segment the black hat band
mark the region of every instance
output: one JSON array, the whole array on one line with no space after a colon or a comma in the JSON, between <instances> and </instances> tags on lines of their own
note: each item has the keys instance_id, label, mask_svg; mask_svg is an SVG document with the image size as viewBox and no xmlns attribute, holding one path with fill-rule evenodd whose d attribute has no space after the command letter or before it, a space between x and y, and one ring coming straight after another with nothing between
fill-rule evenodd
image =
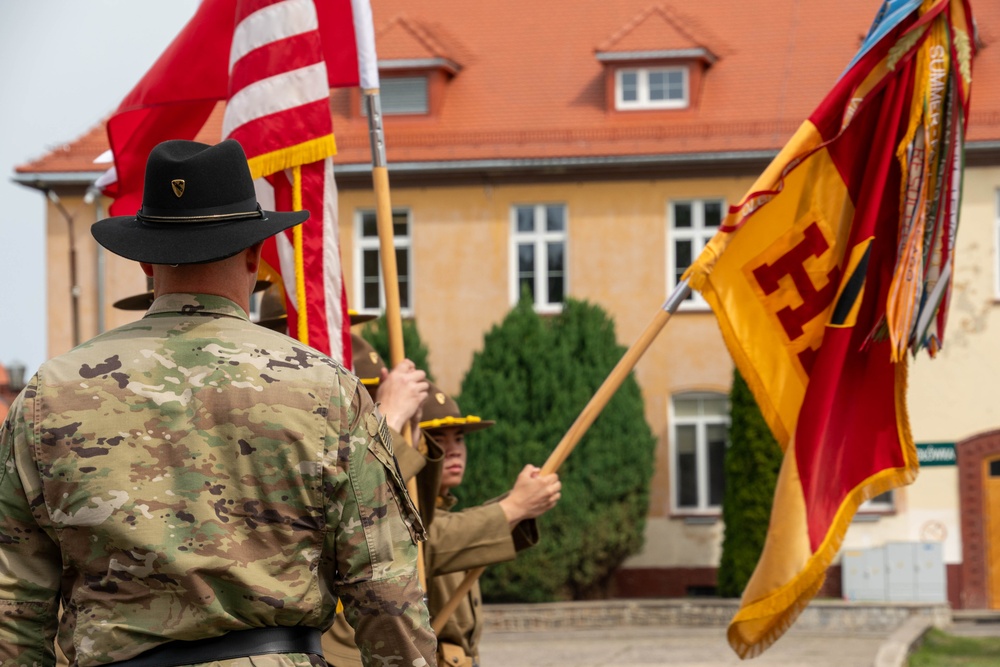
<instances>
[{"instance_id":1,"label":"black hat band","mask_svg":"<svg viewBox=\"0 0 1000 667\"><path fill-rule=\"evenodd\" d=\"M208 222L243 219L264 219L263 211L254 196L240 203L210 208L189 210L186 215L176 215L176 211L168 209L156 209L144 205L136 214L136 218L142 222L165 223L187 223ZM254 206L254 210L247 210L249 206ZM232 208L243 209L234 212Z\"/></svg>"}]
</instances>

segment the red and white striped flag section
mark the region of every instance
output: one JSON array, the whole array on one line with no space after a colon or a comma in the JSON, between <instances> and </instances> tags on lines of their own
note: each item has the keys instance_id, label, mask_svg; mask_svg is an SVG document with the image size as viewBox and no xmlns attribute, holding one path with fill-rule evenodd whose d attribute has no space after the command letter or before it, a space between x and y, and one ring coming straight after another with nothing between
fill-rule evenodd
<instances>
[{"instance_id":1,"label":"red and white striped flag section","mask_svg":"<svg viewBox=\"0 0 1000 667\"><path fill-rule=\"evenodd\" d=\"M685 275L715 310L726 344L784 452L764 549L728 630L729 643L742 658L757 655L779 639L818 591L857 508L867 499L914 480L919 467L906 410L907 352L925 347L932 355L942 342L958 218L974 34L968 0L891 0L885 2L860 53L819 107L800 128L739 204L732 207L715 237Z\"/></svg>"},{"instance_id":2,"label":"red and white striped flag section","mask_svg":"<svg viewBox=\"0 0 1000 667\"><path fill-rule=\"evenodd\" d=\"M104 192L115 198L110 208L112 215L122 215L137 211L141 203L145 160L153 146L168 139L195 139L218 102L228 100L242 108L227 120L234 137L243 142L255 174L270 174L312 156L322 165L306 170L302 183L307 188L333 188L333 180L322 163L333 153L332 130L316 132L301 125L316 118L294 114L296 106L306 106L313 115L319 107L316 92L304 92L322 84L317 72L325 69L323 104L327 127L330 123L326 102L329 87L379 87L370 0L290 0L282 2L231 0L203 0L193 17L109 119L107 129L115 165L105 182ZM336 330L331 340L343 340L344 344L330 346L331 336L324 316L328 311L325 297L316 317L312 317L314 290L307 290L305 317L296 322L294 334L305 321L310 345L349 361L349 336ZM304 242L300 274L328 288L323 276L335 273L341 284L339 249ZM331 194L302 193L302 207L312 211L311 218L336 228L336 190ZM298 201L279 186L274 198L280 205L295 206ZM300 98L264 99L258 91L270 89L275 94L306 95ZM343 303L342 286L330 301ZM302 303L295 282L289 281L295 290L295 304ZM322 237L336 244L336 233ZM338 321L347 322L346 309Z\"/></svg>"},{"instance_id":3,"label":"red and white striped flag section","mask_svg":"<svg viewBox=\"0 0 1000 667\"><path fill-rule=\"evenodd\" d=\"M260 194L261 200L273 200L276 210L310 210L310 218L304 223L267 240L262 258L283 284L289 332L302 341L342 361L350 359L349 321L337 239L337 193L333 175L332 156L336 153L325 64L316 9L312 0L238 0L230 58L230 89L223 122L223 138L238 139L247 154L253 178L266 177L274 192ZM258 190L268 187L258 183Z\"/></svg>"}]
</instances>

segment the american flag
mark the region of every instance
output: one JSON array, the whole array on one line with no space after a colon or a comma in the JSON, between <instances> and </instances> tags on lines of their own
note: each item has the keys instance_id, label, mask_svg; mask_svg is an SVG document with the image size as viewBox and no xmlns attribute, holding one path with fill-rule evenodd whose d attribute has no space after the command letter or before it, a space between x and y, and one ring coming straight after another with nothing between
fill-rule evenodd
<instances>
[{"instance_id":1,"label":"american flag","mask_svg":"<svg viewBox=\"0 0 1000 667\"><path fill-rule=\"evenodd\" d=\"M227 100L223 134L242 143L258 186L262 207L281 210L308 209L311 219L297 230L268 243L264 259L284 282L291 334L340 360L350 360L349 326L337 239L336 198L332 159L336 151L327 99L330 87L379 88L370 0L204 0L190 21L123 101L108 122L108 134L115 165L102 182L105 193L115 198L110 210L114 215L134 213L141 202L144 165L150 148L167 139L195 139L218 100Z\"/></svg>"},{"instance_id":2,"label":"american flag","mask_svg":"<svg viewBox=\"0 0 1000 667\"><path fill-rule=\"evenodd\" d=\"M290 334L341 361L350 359L349 321L337 237L337 195L332 160L336 150L328 103L329 89L316 9L312 0L238 0L229 66L229 93L223 123L223 136L238 140L245 149L254 178L268 177L258 183L259 199L272 202L276 210L309 210L311 215L304 224L281 233L265 243L264 260L283 283Z\"/></svg>"}]
</instances>

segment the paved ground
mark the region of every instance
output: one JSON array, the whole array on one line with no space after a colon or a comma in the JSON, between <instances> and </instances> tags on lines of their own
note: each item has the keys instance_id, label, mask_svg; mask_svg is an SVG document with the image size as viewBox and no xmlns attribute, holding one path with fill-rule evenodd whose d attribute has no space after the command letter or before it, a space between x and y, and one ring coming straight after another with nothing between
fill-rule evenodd
<instances>
[{"instance_id":1,"label":"paved ground","mask_svg":"<svg viewBox=\"0 0 1000 667\"><path fill-rule=\"evenodd\" d=\"M481 644L481 667L658 667L662 666L711 667L742 665L749 667L871 667L885 635L878 633L846 633L792 628L778 642L762 655L749 661L741 661L726 642L724 628L667 626L657 627L624 627L597 630L582 628L563 631L501 632L485 632Z\"/></svg>"},{"instance_id":2,"label":"paved ground","mask_svg":"<svg viewBox=\"0 0 1000 667\"><path fill-rule=\"evenodd\" d=\"M1000 611L951 611L946 604L886 603L857 603L833 600L814 600L779 641L758 658L742 661L730 648L725 637L726 626L736 609L737 601L713 599L613 600L530 604L485 605L486 624L481 645L482 667L736 667L887 667L901 667L907 651L933 623L951 634L1000 637Z\"/></svg>"},{"instance_id":3,"label":"paved ground","mask_svg":"<svg viewBox=\"0 0 1000 667\"><path fill-rule=\"evenodd\" d=\"M944 630L948 633L961 636L970 636L975 637L979 636L1000 637L1000 612L993 610L959 610L953 612L953 625Z\"/></svg>"}]
</instances>

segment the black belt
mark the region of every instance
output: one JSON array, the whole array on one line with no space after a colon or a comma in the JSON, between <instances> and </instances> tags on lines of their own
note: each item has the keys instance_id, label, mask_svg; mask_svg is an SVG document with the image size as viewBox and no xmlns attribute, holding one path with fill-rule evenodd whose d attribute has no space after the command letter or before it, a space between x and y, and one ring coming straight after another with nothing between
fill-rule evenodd
<instances>
[{"instance_id":1,"label":"black belt","mask_svg":"<svg viewBox=\"0 0 1000 667\"><path fill-rule=\"evenodd\" d=\"M289 653L310 653L323 656L320 630L303 627L265 627L234 631L221 636L191 641L174 640L150 649L133 658L109 664L108 667L176 667L266 654Z\"/></svg>"}]
</instances>

